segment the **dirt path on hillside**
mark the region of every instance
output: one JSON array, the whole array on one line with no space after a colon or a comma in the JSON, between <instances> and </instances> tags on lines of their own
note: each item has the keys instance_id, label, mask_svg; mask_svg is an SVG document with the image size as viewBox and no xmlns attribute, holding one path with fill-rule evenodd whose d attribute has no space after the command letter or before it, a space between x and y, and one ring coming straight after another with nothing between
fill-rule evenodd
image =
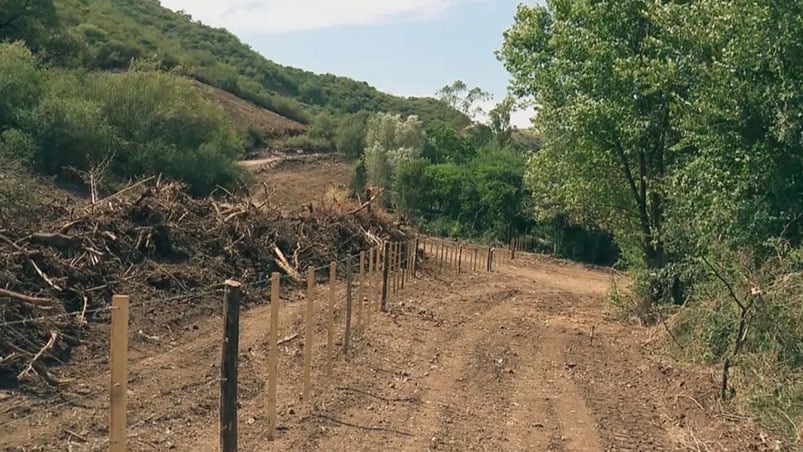
<instances>
[{"instance_id":1,"label":"dirt path on hillside","mask_svg":"<svg viewBox=\"0 0 803 452\"><path fill-rule=\"evenodd\" d=\"M314 339L313 406L300 402L303 340L290 340L280 349L279 432L276 442L266 441L264 411L269 307L259 306L244 312L241 325L240 400L240 450L401 451L588 451L773 450L744 423L728 423L713 414L717 383L706 376L675 368L650 354L644 344L650 331L612 319L605 298L611 274L524 254L514 262L501 261L495 273L424 275L407 286L388 314L376 313L361 331L347 360L340 354L332 377L323 375L325 333L322 290ZM138 343L132 354L129 402L129 450L217 451L217 388L220 318L213 316L185 326L160 339ZM0 445L3 450L105 450L107 372L85 369L86 377L68 392L86 395L82 401L48 409L35 401L12 400L14 406L44 413L3 428L13 412L0 408ZM301 330L301 296L296 294L283 301L280 338ZM340 309L337 322L344 323Z\"/></svg>"}]
</instances>

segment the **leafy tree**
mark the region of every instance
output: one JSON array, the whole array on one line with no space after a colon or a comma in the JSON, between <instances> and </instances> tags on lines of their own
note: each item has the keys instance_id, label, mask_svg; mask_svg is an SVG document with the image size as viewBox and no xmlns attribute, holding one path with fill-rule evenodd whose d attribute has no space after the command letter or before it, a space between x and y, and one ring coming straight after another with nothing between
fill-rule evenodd
<instances>
[{"instance_id":1,"label":"leafy tree","mask_svg":"<svg viewBox=\"0 0 803 452\"><path fill-rule=\"evenodd\" d=\"M494 134L501 143L506 143L510 140L512 131L511 118L511 114L515 105L515 98L508 96L489 111L489 126Z\"/></svg>"},{"instance_id":2,"label":"leafy tree","mask_svg":"<svg viewBox=\"0 0 803 452\"><path fill-rule=\"evenodd\" d=\"M21 40L26 42L28 46L35 50L39 50L49 41L48 34L59 25L57 12L52 0L4 0L0 10L0 41L10 41Z\"/></svg>"},{"instance_id":3,"label":"leafy tree","mask_svg":"<svg viewBox=\"0 0 803 452\"><path fill-rule=\"evenodd\" d=\"M664 40L669 30L652 13L652 4L637 0L580 0L574 2L550 1L547 6L519 6L513 26L507 31L499 56L513 76L513 91L520 96L533 96L538 107L536 125L543 135L543 148L533 161L529 180L541 211L566 212L575 220L598 224L615 234L622 243L639 249L642 262L652 271L662 269L669 261L662 232L665 221L665 177L676 160L671 148L678 143L678 101L687 89L682 68L665 55ZM649 289L652 300L661 296L664 290L655 280Z\"/></svg>"},{"instance_id":4,"label":"leafy tree","mask_svg":"<svg viewBox=\"0 0 803 452\"><path fill-rule=\"evenodd\" d=\"M0 130L6 127L18 126L25 121L27 116L38 102L41 94L41 76L35 65L33 54L21 43L0 44Z\"/></svg>"},{"instance_id":5,"label":"leafy tree","mask_svg":"<svg viewBox=\"0 0 803 452\"><path fill-rule=\"evenodd\" d=\"M422 122L415 116L410 116L404 119L399 115L380 113L369 119L366 131L366 138L365 165L369 182L374 185L388 189L392 188L395 169L401 162L418 159L425 144L425 137ZM386 202L393 198L385 197Z\"/></svg>"},{"instance_id":6,"label":"leafy tree","mask_svg":"<svg viewBox=\"0 0 803 452\"><path fill-rule=\"evenodd\" d=\"M366 117L363 115L356 114L350 115L342 120L337 129L335 140L338 152L351 159L358 159L363 155L365 147Z\"/></svg>"},{"instance_id":7,"label":"leafy tree","mask_svg":"<svg viewBox=\"0 0 803 452\"><path fill-rule=\"evenodd\" d=\"M490 100L494 97L480 88L476 87L469 89L465 82L457 80L450 85L447 85L435 92L436 97L444 103L461 112L469 117L474 118L484 113L482 106L477 104L481 102Z\"/></svg>"},{"instance_id":8,"label":"leafy tree","mask_svg":"<svg viewBox=\"0 0 803 452\"><path fill-rule=\"evenodd\" d=\"M427 128L426 133L427 141L422 153L423 157L433 163L437 163L456 162L461 163L471 159L476 154L476 149L469 139L459 133L451 127L441 125Z\"/></svg>"}]
</instances>

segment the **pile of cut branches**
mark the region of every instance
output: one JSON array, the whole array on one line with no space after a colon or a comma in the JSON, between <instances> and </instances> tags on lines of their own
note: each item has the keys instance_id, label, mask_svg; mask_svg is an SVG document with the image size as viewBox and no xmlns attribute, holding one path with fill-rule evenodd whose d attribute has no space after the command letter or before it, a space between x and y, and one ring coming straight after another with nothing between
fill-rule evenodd
<instances>
[{"instance_id":1,"label":"pile of cut branches","mask_svg":"<svg viewBox=\"0 0 803 452\"><path fill-rule=\"evenodd\" d=\"M56 384L60 381L47 369L69 359L71 349L81 343L89 326L95 321L107 322L108 316L90 316L86 314L108 307L113 293L126 293L141 299L186 293L199 288L212 287L231 277L246 283L267 280L272 271L283 272L300 283L307 266L317 267L365 249L381 240L403 238L403 233L392 225L383 223L366 212L346 213L309 208L303 209L295 216L287 216L265 203L257 204L248 197L237 197L227 193L221 198L196 199L188 196L180 184L149 178L94 203L67 197L63 203L51 202L42 208L48 212L40 217L35 211L27 218L0 218L0 387L9 387L28 379Z\"/></svg>"}]
</instances>

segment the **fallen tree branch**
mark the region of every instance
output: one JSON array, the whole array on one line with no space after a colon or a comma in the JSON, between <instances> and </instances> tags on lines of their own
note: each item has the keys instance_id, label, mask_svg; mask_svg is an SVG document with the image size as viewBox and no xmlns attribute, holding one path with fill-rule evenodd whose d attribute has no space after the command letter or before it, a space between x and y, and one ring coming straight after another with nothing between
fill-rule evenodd
<instances>
[{"instance_id":1,"label":"fallen tree branch","mask_svg":"<svg viewBox=\"0 0 803 452\"><path fill-rule=\"evenodd\" d=\"M359 207L348 213L351 215L353 215L361 211L370 206L372 202L380 196L383 192L383 189L376 193L376 194L366 201Z\"/></svg>"},{"instance_id":2,"label":"fallen tree branch","mask_svg":"<svg viewBox=\"0 0 803 452\"><path fill-rule=\"evenodd\" d=\"M34 297L26 295L16 292L0 288L0 296L11 298L42 308L53 308L57 301L50 299L46 298Z\"/></svg>"},{"instance_id":3,"label":"fallen tree branch","mask_svg":"<svg viewBox=\"0 0 803 452\"><path fill-rule=\"evenodd\" d=\"M27 376L27 374L34 370L34 366L36 366L37 362L42 355L46 352L52 349L56 342L59 336L58 332L51 329L49 341L35 354L26 367L23 371L18 374L17 379L20 380Z\"/></svg>"},{"instance_id":4,"label":"fallen tree branch","mask_svg":"<svg viewBox=\"0 0 803 452\"><path fill-rule=\"evenodd\" d=\"M46 282L49 286L57 291L61 292L63 289L53 282L52 279L47 276L37 265L34 260L30 260L30 262L39 276Z\"/></svg>"},{"instance_id":5,"label":"fallen tree branch","mask_svg":"<svg viewBox=\"0 0 803 452\"><path fill-rule=\"evenodd\" d=\"M74 237L59 233L33 233L29 239L30 241L42 244L56 248L60 250L78 247L82 241L79 237Z\"/></svg>"},{"instance_id":6,"label":"fallen tree branch","mask_svg":"<svg viewBox=\"0 0 803 452\"><path fill-rule=\"evenodd\" d=\"M296 333L284 338L277 342L277 345L282 345L291 341L299 337L299 335L300 334Z\"/></svg>"},{"instance_id":7,"label":"fallen tree branch","mask_svg":"<svg viewBox=\"0 0 803 452\"><path fill-rule=\"evenodd\" d=\"M143 185L147 183L155 178L155 176L151 176L138 182L128 186L117 192L102 199L98 200L96 204L100 204L117 197L139 186Z\"/></svg>"},{"instance_id":8,"label":"fallen tree branch","mask_svg":"<svg viewBox=\"0 0 803 452\"><path fill-rule=\"evenodd\" d=\"M13 241L5 236L1 234L0 235L0 241L2 241L8 244L12 247L18 251L23 251L23 248L22 248Z\"/></svg>"},{"instance_id":9,"label":"fallen tree branch","mask_svg":"<svg viewBox=\"0 0 803 452\"><path fill-rule=\"evenodd\" d=\"M410 433L392 429L381 427L377 427L363 426L342 421L327 415L319 414L315 414L312 416L324 419L336 424L341 425L368 431L382 432L391 433L403 436L413 437L414 435Z\"/></svg>"},{"instance_id":10,"label":"fallen tree branch","mask_svg":"<svg viewBox=\"0 0 803 452\"><path fill-rule=\"evenodd\" d=\"M336 389L341 391L345 391L352 392L360 394L382 401L390 403L391 402L420 403L418 399L410 397L406 398L387 398L354 388L348 387L337 387Z\"/></svg>"},{"instance_id":11,"label":"fallen tree branch","mask_svg":"<svg viewBox=\"0 0 803 452\"><path fill-rule=\"evenodd\" d=\"M273 250L274 254L277 258L277 263L294 281L299 282L303 282L304 279L300 273L296 269L291 266L284 255L278 247L279 246L274 245Z\"/></svg>"}]
</instances>

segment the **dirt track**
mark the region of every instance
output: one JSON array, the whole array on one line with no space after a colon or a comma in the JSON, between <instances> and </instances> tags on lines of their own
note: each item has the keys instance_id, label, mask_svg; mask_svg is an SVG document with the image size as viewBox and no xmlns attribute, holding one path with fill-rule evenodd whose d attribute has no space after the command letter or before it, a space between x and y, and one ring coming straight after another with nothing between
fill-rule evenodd
<instances>
[{"instance_id":1,"label":"dirt track","mask_svg":"<svg viewBox=\"0 0 803 452\"><path fill-rule=\"evenodd\" d=\"M298 338L281 348L279 396L280 433L276 442L266 442L264 413L268 308L260 305L244 313L241 326L240 401L240 448L245 451L280 450L486 450L527 451L770 450L745 423L728 423L711 414L717 386L708 376L677 369L650 356L643 345L650 331L611 319L604 297L612 277L607 273L526 255L512 263L502 261L494 274L428 275L410 284L388 314L373 313L370 324L358 339L347 363L341 354L332 377L324 376L323 287L314 342L313 408L299 401L303 344ZM130 450L217 451L217 367L219 360L220 317L213 316L186 323L154 339L137 341L132 348L129 404ZM101 450L105 447L107 365L102 362L93 368L83 368L80 384L71 385L70 394L83 394L84 400L57 408L46 409L62 399L53 398L46 404L13 400L13 406L29 409L37 415L11 426L0 426L0 443L4 450ZM302 329L298 293L282 304L281 338ZM0 408L0 425L9 420L9 413Z\"/></svg>"}]
</instances>

